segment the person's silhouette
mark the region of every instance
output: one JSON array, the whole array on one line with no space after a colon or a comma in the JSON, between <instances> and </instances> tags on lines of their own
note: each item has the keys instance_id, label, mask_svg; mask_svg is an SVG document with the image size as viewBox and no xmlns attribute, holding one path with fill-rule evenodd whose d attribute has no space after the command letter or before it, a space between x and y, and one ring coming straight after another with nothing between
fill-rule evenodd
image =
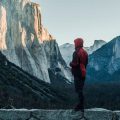
<instances>
[{"instance_id":1,"label":"person's silhouette","mask_svg":"<svg viewBox=\"0 0 120 120\"><path fill-rule=\"evenodd\" d=\"M80 111L84 113L84 99L83 90L86 74L86 69L88 62L88 56L87 52L83 49L83 40L82 38L78 38L74 40L75 48L75 50L73 54L73 58L71 63L70 64L72 73L74 77L74 81L75 87L76 92L78 93L79 101L78 105L73 109L76 111Z\"/></svg>"}]
</instances>

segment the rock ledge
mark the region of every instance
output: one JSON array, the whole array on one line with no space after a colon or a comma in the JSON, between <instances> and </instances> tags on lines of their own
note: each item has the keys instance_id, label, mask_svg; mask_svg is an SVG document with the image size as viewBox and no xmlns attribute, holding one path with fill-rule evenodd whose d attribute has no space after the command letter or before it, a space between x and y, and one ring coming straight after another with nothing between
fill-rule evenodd
<instances>
[{"instance_id":1,"label":"rock ledge","mask_svg":"<svg viewBox=\"0 0 120 120\"><path fill-rule=\"evenodd\" d=\"M34 109L29 110L25 109L1 109L0 112L0 120L73 120L72 116L71 115L72 110L50 110ZM112 111L104 109L99 108L95 108L93 109L89 109L85 110L85 115L87 119L88 120L120 120L120 111ZM76 114L76 119L74 120L78 120L78 116L80 116ZM85 119L80 119L83 120Z\"/></svg>"}]
</instances>

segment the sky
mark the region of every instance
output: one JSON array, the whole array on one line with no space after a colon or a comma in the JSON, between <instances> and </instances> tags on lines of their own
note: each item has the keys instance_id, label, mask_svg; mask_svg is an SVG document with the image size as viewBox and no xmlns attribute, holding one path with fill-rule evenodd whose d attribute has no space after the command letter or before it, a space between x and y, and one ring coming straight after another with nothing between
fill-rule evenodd
<instances>
[{"instance_id":1,"label":"sky","mask_svg":"<svg viewBox=\"0 0 120 120\"><path fill-rule=\"evenodd\" d=\"M42 22L45 28L47 28L50 33L55 37L59 45L61 45L65 43L73 43L75 38L81 37L83 38L85 42L85 46L90 46L93 44L94 40L99 40L101 39L107 41L107 42L111 40L115 37L120 35L120 0L31 0L34 2L39 3L41 7L42 17Z\"/></svg>"}]
</instances>

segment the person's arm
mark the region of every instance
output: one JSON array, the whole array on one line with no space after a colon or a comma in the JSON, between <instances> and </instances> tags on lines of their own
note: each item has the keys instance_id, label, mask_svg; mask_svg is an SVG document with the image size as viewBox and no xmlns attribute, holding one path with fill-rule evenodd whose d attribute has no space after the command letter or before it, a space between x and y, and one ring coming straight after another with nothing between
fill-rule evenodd
<instances>
[{"instance_id":1,"label":"person's arm","mask_svg":"<svg viewBox=\"0 0 120 120\"><path fill-rule=\"evenodd\" d=\"M75 51L73 54L73 58L71 63L70 61L70 65L69 63L70 67L77 67L78 65L77 55Z\"/></svg>"}]
</instances>

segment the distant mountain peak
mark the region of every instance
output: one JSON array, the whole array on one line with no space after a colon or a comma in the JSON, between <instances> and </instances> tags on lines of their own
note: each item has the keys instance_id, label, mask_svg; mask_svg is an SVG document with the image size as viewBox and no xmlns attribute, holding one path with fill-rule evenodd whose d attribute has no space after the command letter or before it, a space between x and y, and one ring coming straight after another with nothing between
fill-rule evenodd
<instances>
[{"instance_id":1,"label":"distant mountain peak","mask_svg":"<svg viewBox=\"0 0 120 120\"><path fill-rule=\"evenodd\" d=\"M116 79L115 80L119 78L119 75L118 74L114 76L114 75L117 71L119 74L120 68L120 36L117 36L98 50L94 52L94 53L90 55L89 60L88 74L90 72L94 73L94 78L90 78L92 79L99 80L97 81L102 80L112 80ZM92 69L93 71L90 70ZM91 77L91 74L90 75Z\"/></svg>"},{"instance_id":2,"label":"distant mountain peak","mask_svg":"<svg viewBox=\"0 0 120 120\"><path fill-rule=\"evenodd\" d=\"M88 52L90 54L91 54L95 51L100 48L107 43L103 40L95 40L93 45L89 47Z\"/></svg>"},{"instance_id":3,"label":"distant mountain peak","mask_svg":"<svg viewBox=\"0 0 120 120\"><path fill-rule=\"evenodd\" d=\"M73 53L75 49L74 44L66 43L64 44L60 46L59 45L61 53L63 57L67 64L68 66L69 64L72 59L72 53ZM103 40L95 40L93 45L89 47L84 47L84 49L89 53L87 54L91 54L95 51L101 47L105 44L107 43Z\"/></svg>"},{"instance_id":4,"label":"distant mountain peak","mask_svg":"<svg viewBox=\"0 0 120 120\"><path fill-rule=\"evenodd\" d=\"M94 40L94 44L98 44L105 43L107 42L103 40Z\"/></svg>"}]
</instances>

